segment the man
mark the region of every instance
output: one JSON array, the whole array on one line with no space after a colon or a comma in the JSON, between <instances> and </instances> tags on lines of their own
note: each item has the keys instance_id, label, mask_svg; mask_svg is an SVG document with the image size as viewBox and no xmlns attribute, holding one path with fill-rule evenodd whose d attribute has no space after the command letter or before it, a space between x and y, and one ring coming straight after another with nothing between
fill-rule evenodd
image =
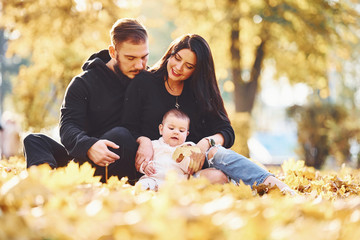
<instances>
[{"instance_id":1,"label":"man","mask_svg":"<svg viewBox=\"0 0 360 240\"><path fill-rule=\"evenodd\" d=\"M102 182L105 178L105 167L108 167L109 176L114 175L120 178L126 176L131 180L135 180L139 176L135 169L134 158L138 146L135 140L128 141L133 138L127 129L120 127L125 91L128 84L141 70L145 69L149 55L147 33L144 27L134 19L120 19L113 26L110 32L111 44L108 49L93 54L83 66L83 73L73 78L66 91L61 109L60 130L61 141L64 146L43 134L30 134L24 140L24 150L27 163L27 167L47 163L54 168L66 165L69 160L73 158L80 163L88 161L96 168L95 175L103 175Z\"/></svg>"}]
</instances>

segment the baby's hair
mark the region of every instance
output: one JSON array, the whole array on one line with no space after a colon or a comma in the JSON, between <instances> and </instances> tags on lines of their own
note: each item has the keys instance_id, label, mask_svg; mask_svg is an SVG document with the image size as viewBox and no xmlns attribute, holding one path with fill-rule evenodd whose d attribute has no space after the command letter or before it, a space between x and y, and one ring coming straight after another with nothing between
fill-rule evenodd
<instances>
[{"instance_id":1,"label":"baby's hair","mask_svg":"<svg viewBox=\"0 0 360 240\"><path fill-rule=\"evenodd\" d=\"M178 109L174 109L176 108L172 109L165 113L162 120L162 124L164 124L165 119L170 115L174 115L175 117L183 119L188 121L188 122L190 126L190 119L188 115L182 111Z\"/></svg>"}]
</instances>

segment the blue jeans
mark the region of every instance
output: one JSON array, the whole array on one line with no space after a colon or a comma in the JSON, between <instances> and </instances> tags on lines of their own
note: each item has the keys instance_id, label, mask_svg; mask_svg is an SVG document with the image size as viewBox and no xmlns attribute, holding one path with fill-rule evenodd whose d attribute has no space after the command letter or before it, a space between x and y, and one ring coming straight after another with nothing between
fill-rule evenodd
<instances>
[{"instance_id":1,"label":"blue jeans","mask_svg":"<svg viewBox=\"0 0 360 240\"><path fill-rule=\"evenodd\" d=\"M212 158L208 160L209 166L220 170L237 183L241 180L246 184L252 186L256 182L257 185L264 182L268 176L275 176L269 172L247 158L229 149L227 149L221 146L216 146L218 150Z\"/></svg>"}]
</instances>

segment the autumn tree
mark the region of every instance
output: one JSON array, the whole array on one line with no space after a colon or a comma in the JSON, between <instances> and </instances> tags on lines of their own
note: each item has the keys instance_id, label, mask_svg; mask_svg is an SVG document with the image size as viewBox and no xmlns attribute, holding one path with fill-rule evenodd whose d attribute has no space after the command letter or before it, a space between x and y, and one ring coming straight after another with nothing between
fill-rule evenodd
<instances>
[{"instance_id":1,"label":"autumn tree","mask_svg":"<svg viewBox=\"0 0 360 240\"><path fill-rule=\"evenodd\" d=\"M216 55L215 60L219 67L231 69L232 80L235 86L234 99L237 112L251 112L254 103L256 92L265 62L276 67L277 76L286 76L292 83L299 82L304 82L310 85L321 89L326 86L327 73L334 54L346 58L350 57L352 44L358 43L359 39L356 33L360 26L358 12L353 9L355 4L351 5L349 1L317 1L307 0L297 1L261 0L257 1L221 0L185 1L173 1L177 12L175 20L179 28L178 32L197 32L204 35L209 41Z\"/></svg>"},{"instance_id":2,"label":"autumn tree","mask_svg":"<svg viewBox=\"0 0 360 240\"><path fill-rule=\"evenodd\" d=\"M117 1L107 0L85 0L81 1L71 0L54 1L50 0L29 0L25 1L17 0L2 1L0 20L1 27L6 31L9 41L8 55L16 54L29 59L31 63L27 66L22 66L13 83L13 96L17 111L23 115L24 128L27 129L31 127L36 130L55 124L58 118L61 101L66 87L72 78L81 71L81 66L88 57L94 52L106 48L110 42L109 31L113 23L119 18L129 16L132 10L131 1L124 1L128 6L116 5Z\"/></svg>"},{"instance_id":3,"label":"autumn tree","mask_svg":"<svg viewBox=\"0 0 360 240\"><path fill-rule=\"evenodd\" d=\"M337 64L335 56L342 58L348 58L351 53L351 46L359 42L359 37L356 33L360 26L359 21L359 13L354 10L355 1L291 0L212 0L192 1L188 0L178 1L173 0L171 15L176 16L174 20L178 27L177 35L184 32L192 32L201 34L209 41L213 51L219 79L227 77L225 69L230 69L232 84L233 98L236 112L243 112L251 114L260 84L262 70L267 66L273 66L276 70L276 78L283 76L287 77L291 83L303 82L320 90L325 98L328 94L328 85L327 76L330 65Z\"/></svg>"}]
</instances>

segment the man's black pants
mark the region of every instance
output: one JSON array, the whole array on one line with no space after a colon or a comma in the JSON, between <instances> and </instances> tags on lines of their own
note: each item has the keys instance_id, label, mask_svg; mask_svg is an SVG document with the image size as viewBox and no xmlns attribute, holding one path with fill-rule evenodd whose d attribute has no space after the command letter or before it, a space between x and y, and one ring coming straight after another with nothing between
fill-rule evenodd
<instances>
[{"instance_id":1,"label":"man's black pants","mask_svg":"<svg viewBox=\"0 0 360 240\"><path fill-rule=\"evenodd\" d=\"M101 181L105 182L105 167L98 166L87 157L86 159L75 159L71 156L69 156L64 146L54 140L48 136L43 134L29 134L24 140L24 152L28 168L34 165L49 164L52 168L65 167L69 161L73 159L81 164L87 161L95 168L95 175L101 175L102 177ZM129 183L134 184L135 182L142 174L136 171L135 166L135 157L138 145L132 135L126 128L120 127L115 127L104 134L100 139L105 139L111 141L120 146L118 149L108 148L121 157L118 160L108 166L108 177L113 176L118 176L120 180L123 177L127 176L129 180Z\"/></svg>"}]
</instances>

